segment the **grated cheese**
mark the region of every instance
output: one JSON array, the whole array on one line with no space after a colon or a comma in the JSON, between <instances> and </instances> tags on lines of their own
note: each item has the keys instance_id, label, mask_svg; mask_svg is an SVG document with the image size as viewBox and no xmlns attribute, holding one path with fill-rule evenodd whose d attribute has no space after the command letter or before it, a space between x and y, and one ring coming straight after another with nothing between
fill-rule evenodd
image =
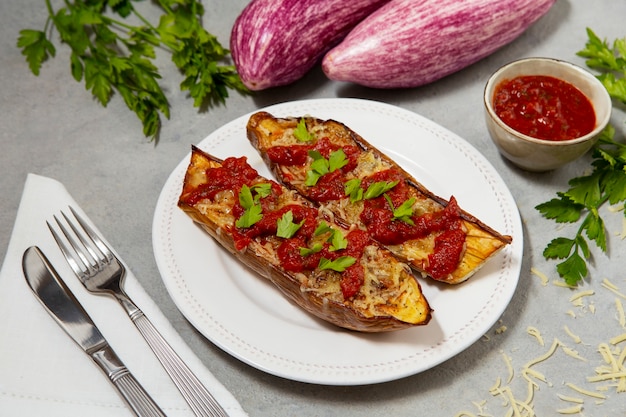
<instances>
[{"instance_id":1,"label":"grated cheese","mask_svg":"<svg viewBox=\"0 0 626 417\"><path fill-rule=\"evenodd\" d=\"M553 285L561 287L573 289L577 289L577 287L573 285L570 285L563 281L552 281Z\"/></svg>"},{"instance_id":2,"label":"grated cheese","mask_svg":"<svg viewBox=\"0 0 626 417\"><path fill-rule=\"evenodd\" d=\"M540 278L542 285L542 286L546 286L548 284L549 280L549 278L543 273L534 267L530 269L531 273L532 274Z\"/></svg>"},{"instance_id":3,"label":"grated cheese","mask_svg":"<svg viewBox=\"0 0 626 417\"><path fill-rule=\"evenodd\" d=\"M620 297L626 299L626 295L620 292L618 287L616 286L606 278L602 281L602 286L608 289Z\"/></svg>"},{"instance_id":4,"label":"grated cheese","mask_svg":"<svg viewBox=\"0 0 626 417\"><path fill-rule=\"evenodd\" d=\"M570 329L569 329L567 325L565 325L564 328L565 332L574 340L574 342L578 344L581 343L581 338L578 336L572 333Z\"/></svg>"},{"instance_id":5,"label":"grated cheese","mask_svg":"<svg viewBox=\"0 0 626 417\"><path fill-rule=\"evenodd\" d=\"M575 294L571 297L570 296L570 301L573 302L583 297L594 295L596 293L592 290L584 290L586 291L581 291Z\"/></svg>"},{"instance_id":6,"label":"grated cheese","mask_svg":"<svg viewBox=\"0 0 626 417\"><path fill-rule=\"evenodd\" d=\"M582 398L566 396L561 394L557 394L557 395L561 400L569 402L583 404L584 402L584 400Z\"/></svg>"},{"instance_id":7,"label":"grated cheese","mask_svg":"<svg viewBox=\"0 0 626 417\"><path fill-rule=\"evenodd\" d=\"M495 333L498 334L504 333L507 329L507 326L503 325L501 326L495 330Z\"/></svg>"},{"instance_id":8,"label":"grated cheese","mask_svg":"<svg viewBox=\"0 0 626 417\"><path fill-rule=\"evenodd\" d=\"M605 395L592 391L581 388L571 383L566 383L566 386L575 391L581 394L582 394L595 398L604 400L606 397Z\"/></svg>"},{"instance_id":9,"label":"grated cheese","mask_svg":"<svg viewBox=\"0 0 626 417\"><path fill-rule=\"evenodd\" d=\"M626 333L621 334L612 338L611 338L609 342L613 345L616 345L624 341L626 341Z\"/></svg>"},{"instance_id":10,"label":"grated cheese","mask_svg":"<svg viewBox=\"0 0 626 417\"><path fill-rule=\"evenodd\" d=\"M558 339L555 338L551 346L547 352L535 359L529 362L525 365L525 368L529 368L539 363L544 361L553 355L558 347L562 344L561 343Z\"/></svg>"},{"instance_id":11,"label":"grated cheese","mask_svg":"<svg viewBox=\"0 0 626 417\"><path fill-rule=\"evenodd\" d=\"M507 384L509 384L512 380L514 376L514 371L511 363L511 359L506 353L502 352L502 355L508 370L509 376L507 380Z\"/></svg>"},{"instance_id":12,"label":"grated cheese","mask_svg":"<svg viewBox=\"0 0 626 417\"><path fill-rule=\"evenodd\" d=\"M556 411L560 414L568 415L575 414L582 412L583 407L582 403L577 405L563 409L559 409Z\"/></svg>"},{"instance_id":13,"label":"grated cheese","mask_svg":"<svg viewBox=\"0 0 626 417\"><path fill-rule=\"evenodd\" d=\"M544 346L544 341L541 335L539 330L537 328L530 326L527 329L527 333L532 336L535 337L541 346Z\"/></svg>"},{"instance_id":14,"label":"grated cheese","mask_svg":"<svg viewBox=\"0 0 626 417\"><path fill-rule=\"evenodd\" d=\"M618 320L621 327L626 327L626 316L624 310L623 305L620 299L616 298L615 302L618 313Z\"/></svg>"},{"instance_id":15,"label":"grated cheese","mask_svg":"<svg viewBox=\"0 0 626 417\"><path fill-rule=\"evenodd\" d=\"M573 358L581 360L586 362L587 360L579 355L576 351L572 349L565 346L562 346L563 351L569 356Z\"/></svg>"}]
</instances>

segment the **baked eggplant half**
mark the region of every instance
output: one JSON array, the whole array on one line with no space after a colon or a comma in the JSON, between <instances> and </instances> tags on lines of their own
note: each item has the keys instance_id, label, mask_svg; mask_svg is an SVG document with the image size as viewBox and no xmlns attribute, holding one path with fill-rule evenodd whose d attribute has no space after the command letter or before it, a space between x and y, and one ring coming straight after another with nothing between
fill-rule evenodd
<instances>
[{"instance_id":1,"label":"baked eggplant half","mask_svg":"<svg viewBox=\"0 0 626 417\"><path fill-rule=\"evenodd\" d=\"M321 211L333 217L335 221L346 226L368 231L371 237L387 248L398 258L423 275L445 283L458 284L468 279L492 257L512 241L511 237L499 233L459 207L454 195L447 200L434 194L390 158L342 123L334 120L321 120L312 116L278 118L267 112L257 112L250 117L247 126L247 138L258 151L279 182L315 203Z\"/></svg>"},{"instance_id":2,"label":"baked eggplant half","mask_svg":"<svg viewBox=\"0 0 626 417\"><path fill-rule=\"evenodd\" d=\"M260 176L244 157L231 157L221 160L193 147L178 206L242 263L277 286L288 299L313 315L343 328L363 332L384 332L427 324L431 317L431 309L410 267L399 260L370 237L366 230L337 224L315 205L295 192L272 180Z\"/></svg>"}]
</instances>

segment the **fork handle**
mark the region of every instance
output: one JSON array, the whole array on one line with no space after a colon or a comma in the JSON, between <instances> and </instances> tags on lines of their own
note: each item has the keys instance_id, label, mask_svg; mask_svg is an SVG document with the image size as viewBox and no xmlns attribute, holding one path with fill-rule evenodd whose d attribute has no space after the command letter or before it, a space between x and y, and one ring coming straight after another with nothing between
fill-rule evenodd
<instances>
[{"instance_id":1,"label":"fork handle","mask_svg":"<svg viewBox=\"0 0 626 417\"><path fill-rule=\"evenodd\" d=\"M229 415L214 398L191 370L178 355L154 326L151 322L135 304L127 298L122 302L132 320L186 401L196 416L203 417L226 417Z\"/></svg>"},{"instance_id":2,"label":"fork handle","mask_svg":"<svg viewBox=\"0 0 626 417\"><path fill-rule=\"evenodd\" d=\"M165 417L165 415L159 407L142 387L115 353L110 346L107 345L91 354L92 359L98 364L118 390L133 412L139 417Z\"/></svg>"}]
</instances>

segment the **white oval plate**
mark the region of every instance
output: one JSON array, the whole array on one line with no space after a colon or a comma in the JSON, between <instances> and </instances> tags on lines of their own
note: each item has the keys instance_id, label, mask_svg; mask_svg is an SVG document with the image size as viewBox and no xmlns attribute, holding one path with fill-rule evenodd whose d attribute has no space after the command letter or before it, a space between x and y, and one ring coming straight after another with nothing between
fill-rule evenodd
<instances>
[{"instance_id":1,"label":"white oval plate","mask_svg":"<svg viewBox=\"0 0 626 417\"><path fill-rule=\"evenodd\" d=\"M429 325L390 333L364 334L343 330L311 316L291 303L268 281L252 273L222 248L176 206L189 159L180 162L165 184L156 206L153 227L154 254L164 282L173 300L184 316L206 337L226 352L256 368L277 376L304 382L332 385L360 385L389 381L422 372L458 354L477 340L499 319L514 293L520 273L523 247L523 235L520 217L511 193L491 164L474 148L458 136L417 114L388 104L356 99L321 99L283 103L263 109L279 117L310 115L324 119L334 119L344 123L394 159L434 193L446 199L454 195L462 207L498 231L513 236L513 242L493 258L470 280L457 286L439 284L420 278L423 290L435 312ZM246 125L250 115L245 115L216 130L197 146L218 157L247 156L250 164L266 177L272 176L246 137Z\"/></svg>"}]
</instances>

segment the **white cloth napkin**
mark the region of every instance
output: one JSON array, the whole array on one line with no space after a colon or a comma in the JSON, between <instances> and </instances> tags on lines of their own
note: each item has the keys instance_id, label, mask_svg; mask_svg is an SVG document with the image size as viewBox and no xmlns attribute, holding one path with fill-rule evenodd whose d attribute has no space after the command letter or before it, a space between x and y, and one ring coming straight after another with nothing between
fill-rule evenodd
<instances>
[{"instance_id":1,"label":"white cloth napkin","mask_svg":"<svg viewBox=\"0 0 626 417\"><path fill-rule=\"evenodd\" d=\"M45 222L71 205L88 221L88 217L83 213L61 183L49 178L30 174L27 180L7 252L0 274L0 416L60 416L67 417L132 416L131 412L103 373L92 361L53 320L35 297L25 281L21 264L24 250L34 244L42 250L100 329L120 358L168 416L193 416L188 406L120 305L112 298L88 293L69 268L50 234ZM247 415L238 402L195 356L141 287L135 277L129 272L125 286L130 296L232 417Z\"/></svg>"}]
</instances>

